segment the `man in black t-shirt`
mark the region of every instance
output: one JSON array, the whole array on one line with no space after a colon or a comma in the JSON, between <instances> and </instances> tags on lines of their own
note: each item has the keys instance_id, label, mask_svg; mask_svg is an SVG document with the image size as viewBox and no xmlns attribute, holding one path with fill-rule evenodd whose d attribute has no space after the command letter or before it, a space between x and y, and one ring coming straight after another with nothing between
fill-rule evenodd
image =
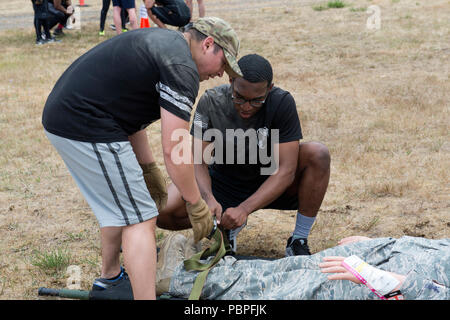
<instances>
[{"instance_id":1,"label":"man in black t-shirt","mask_svg":"<svg viewBox=\"0 0 450 320\"><path fill-rule=\"evenodd\" d=\"M175 164L172 153L181 144L189 144L189 140L180 141L173 138L174 131L186 131L188 136L190 116L199 88L199 82L223 75L225 70L232 77L242 76L236 60L239 48L239 41L235 32L224 20L213 17L206 17L195 22L191 29L183 33L169 29L149 28L134 30L117 36L101 43L84 54L71 64L56 83L45 104L42 120L46 135L60 154L83 195L95 214L100 225L102 246L102 277L94 281L93 290L105 290L123 287L122 283L131 283L134 299L155 299L156 246L155 239L156 216L167 200L167 192L164 180L150 149L145 127L161 118L161 135L163 155L167 172L185 200L186 210L193 221L194 234L200 239L208 235L212 227L212 214L205 201L201 198L192 163ZM120 265L119 257L121 245L129 278ZM204 217L209 218L208 224L202 225Z\"/></svg>"},{"instance_id":2,"label":"man in black t-shirt","mask_svg":"<svg viewBox=\"0 0 450 320\"><path fill-rule=\"evenodd\" d=\"M196 178L203 197L224 229L228 230L228 237L235 252L236 234L245 226L248 215L259 209L268 208L283 210L298 210L295 229L286 246L286 255L310 254L307 242L307 237L320 207L328 186L330 171L330 156L327 147L320 143L314 142L299 143L302 134L295 101L289 92L274 86L272 82L272 70L269 61L256 54L243 57L239 60L239 66L243 74L243 78L231 78L231 85L223 85L206 91L199 101L191 128L191 133L194 137L194 155ZM168 205L159 215L157 225L163 228L177 230L189 227L184 208L176 187L170 185ZM214 152L212 162L206 159L204 154L210 154L212 148Z\"/></svg>"}]
</instances>

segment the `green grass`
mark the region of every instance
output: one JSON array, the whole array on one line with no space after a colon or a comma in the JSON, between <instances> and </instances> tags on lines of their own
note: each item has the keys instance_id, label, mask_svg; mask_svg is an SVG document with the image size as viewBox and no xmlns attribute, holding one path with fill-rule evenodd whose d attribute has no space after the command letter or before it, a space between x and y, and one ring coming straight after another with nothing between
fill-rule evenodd
<instances>
[{"instance_id":1,"label":"green grass","mask_svg":"<svg viewBox=\"0 0 450 320\"><path fill-rule=\"evenodd\" d=\"M38 267L42 271L47 274L58 276L64 273L67 268L71 263L72 259L71 254L65 249L61 249L60 248L47 252L35 251L32 257L31 265Z\"/></svg>"},{"instance_id":2,"label":"green grass","mask_svg":"<svg viewBox=\"0 0 450 320\"><path fill-rule=\"evenodd\" d=\"M313 10L317 11L321 11L329 9L328 8L322 5L318 5L320 6L315 6L314 5Z\"/></svg>"},{"instance_id":3,"label":"green grass","mask_svg":"<svg viewBox=\"0 0 450 320\"><path fill-rule=\"evenodd\" d=\"M341 8L345 7L345 3L341 1L329 1L327 4L328 8Z\"/></svg>"},{"instance_id":4,"label":"green grass","mask_svg":"<svg viewBox=\"0 0 450 320\"><path fill-rule=\"evenodd\" d=\"M323 11L332 8L343 8L347 5L344 2L340 1L330 1L325 5L321 5L315 6L314 5L313 10L318 11Z\"/></svg>"},{"instance_id":5,"label":"green grass","mask_svg":"<svg viewBox=\"0 0 450 320\"><path fill-rule=\"evenodd\" d=\"M361 226L361 229L367 232L373 227L380 221L380 217L379 216L375 216L368 222L367 222L365 226Z\"/></svg>"},{"instance_id":6,"label":"green grass","mask_svg":"<svg viewBox=\"0 0 450 320\"><path fill-rule=\"evenodd\" d=\"M355 8L353 7L349 9L351 12L364 12L368 9L364 7Z\"/></svg>"}]
</instances>

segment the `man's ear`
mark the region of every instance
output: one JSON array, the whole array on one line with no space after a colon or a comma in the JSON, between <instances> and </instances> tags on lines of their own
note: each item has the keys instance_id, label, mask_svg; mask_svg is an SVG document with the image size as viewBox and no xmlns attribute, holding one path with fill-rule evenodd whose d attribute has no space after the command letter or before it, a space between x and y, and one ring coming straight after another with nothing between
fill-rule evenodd
<instances>
[{"instance_id":1,"label":"man's ear","mask_svg":"<svg viewBox=\"0 0 450 320\"><path fill-rule=\"evenodd\" d=\"M230 75L229 79L230 85L233 81L233 79Z\"/></svg>"},{"instance_id":2,"label":"man's ear","mask_svg":"<svg viewBox=\"0 0 450 320\"><path fill-rule=\"evenodd\" d=\"M272 87L273 89L274 83L270 83L272 84L268 87L270 89L267 91L271 91Z\"/></svg>"},{"instance_id":3,"label":"man's ear","mask_svg":"<svg viewBox=\"0 0 450 320\"><path fill-rule=\"evenodd\" d=\"M210 36L209 36L203 40L203 48L204 50L208 49L213 46L214 46L214 39Z\"/></svg>"}]
</instances>

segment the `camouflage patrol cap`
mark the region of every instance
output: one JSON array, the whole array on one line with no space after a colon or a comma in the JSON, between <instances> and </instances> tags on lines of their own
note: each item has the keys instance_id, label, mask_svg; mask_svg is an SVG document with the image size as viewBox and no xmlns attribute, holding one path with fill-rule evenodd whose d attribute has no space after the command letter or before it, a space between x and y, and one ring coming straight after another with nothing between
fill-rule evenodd
<instances>
[{"instance_id":1,"label":"camouflage patrol cap","mask_svg":"<svg viewBox=\"0 0 450 320\"><path fill-rule=\"evenodd\" d=\"M225 57L228 63L225 70L231 77L242 77L242 73L237 63L237 59L240 43L237 34L227 22L217 17L203 17L194 22L192 27L207 36L211 36L218 45L223 49Z\"/></svg>"}]
</instances>

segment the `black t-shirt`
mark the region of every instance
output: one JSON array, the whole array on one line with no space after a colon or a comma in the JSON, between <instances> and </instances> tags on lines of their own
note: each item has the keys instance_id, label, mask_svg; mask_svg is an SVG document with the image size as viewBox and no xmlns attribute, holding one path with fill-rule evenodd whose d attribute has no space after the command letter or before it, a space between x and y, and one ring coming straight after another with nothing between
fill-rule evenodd
<instances>
[{"instance_id":1,"label":"black t-shirt","mask_svg":"<svg viewBox=\"0 0 450 320\"><path fill-rule=\"evenodd\" d=\"M186 5L184 1L185 0L158 0L154 2L158 5L165 6L181 6Z\"/></svg>"},{"instance_id":2,"label":"black t-shirt","mask_svg":"<svg viewBox=\"0 0 450 320\"><path fill-rule=\"evenodd\" d=\"M214 161L209 167L211 176L223 183L238 188L256 188L269 176L261 174L261 168L270 166L264 158L259 157L260 151L269 158L272 154L271 149L272 143L282 143L301 140L302 136L300 123L294 99L290 93L277 87L273 87L268 96L265 103L255 115L248 119L241 118L235 110L231 97L231 85L223 85L206 91L199 101L194 116L191 128L191 135L205 141L214 141ZM274 137L273 130L278 130L278 142ZM233 150L231 156L229 150Z\"/></svg>"},{"instance_id":3,"label":"black t-shirt","mask_svg":"<svg viewBox=\"0 0 450 320\"><path fill-rule=\"evenodd\" d=\"M170 16L182 17L186 17L190 20L191 15L189 7L186 4L184 0L160 0L155 3L159 6L156 6L152 7L152 13L158 16L162 14L161 10L153 10L158 7L162 8L162 7L166 9L166 14L162 15L167 19L172 20ZM188 20L187 23L189 22Z\"/></svg>"},{"instance_id":4,"label":"black t-shirt","mask_svg":"<svg viewBox=\"0 0 450 320\"><path fill-rule=\"evenodd\" d=\"M199 85L199 75L188 45L181 33L172 30L156 28L143 28L119 35L101 43L80 57L63 73L50 94L44 108L42 121L46 130L54 134L70 139L89 142L103 142L126 141L130 135L142 129L160 118L160 106L182 119L189 121L192 108L198 93Z\"/></svg>"}]
</instances>

